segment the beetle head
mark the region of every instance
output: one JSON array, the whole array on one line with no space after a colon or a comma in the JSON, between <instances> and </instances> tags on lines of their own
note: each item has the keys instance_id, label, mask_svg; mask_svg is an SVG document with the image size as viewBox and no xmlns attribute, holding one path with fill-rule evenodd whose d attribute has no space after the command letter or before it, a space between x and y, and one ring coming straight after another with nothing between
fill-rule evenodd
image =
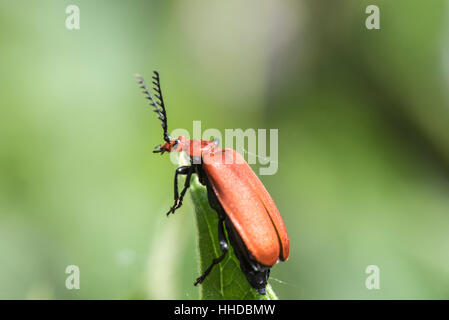
<instances>
[{"instance_id":1,"label":"beetle head","mask_svg":"<svg viewBox=\"0 0 449 320\"><path fill-rule=\"evenodd\" d=\"M155 147L156 150L152 151L155 153L159 153L163 154L165 152L170 152L175 151L179 152L184 151L188 149L188 142L186 138L182 136L177 137L179 138L170 138L169 141Z\"/></svg>"}]
</instances>

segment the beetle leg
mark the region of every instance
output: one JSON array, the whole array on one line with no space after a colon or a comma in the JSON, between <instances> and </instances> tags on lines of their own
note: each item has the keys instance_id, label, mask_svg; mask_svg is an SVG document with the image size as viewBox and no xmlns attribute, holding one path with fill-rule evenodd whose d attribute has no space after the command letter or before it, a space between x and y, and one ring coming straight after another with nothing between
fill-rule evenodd
<instances>
[{"instance_id":1,"label":"beetle leg","mask_svg":"<svg viewBox=\"0 0 449 320\"><path fill-rule=\"evenodd\" d=\"M201 276L197 278L194 284L195 286L203 282L204 280L209 274L214 266L222 261L226 255L228 251L229 247L227 239L225 234L224 227L225 219L224 217L220 217L218 224L218 237L220 248L223 254L219 257L214 259L213 260L211 264Z\"/></svg>"},{"instance_id":2,"label":"beetle leg","mask_svg":"<svg viewBox=\"0 0 449 320\"><path fill-rule=\"evenodd\" d=\"M174 198L175 202L179 197L178 192L178 176L179 174L186 175L188 174L190 167L191 166L182 166L178 168L177 168L175 172L174 185Z\"/></svg>"},{"instance_id":3,"label":"beetle leg","mask_svg":"<svg viewBox=\"0 0 449 320\"><path fill-rule=\"evenodd\" d=\"M190 185L191 176L193 172L193 167L191 166L183 166L178 168L177 168L175 172L174 185L174 205L172 206L167 214L167 217L170 213L174 213L177 208L181 207L183 198L186 192ZM183 190L182 190L180 195L178 192L178 174L187 175Z\"/></svg>"}]
</instances>

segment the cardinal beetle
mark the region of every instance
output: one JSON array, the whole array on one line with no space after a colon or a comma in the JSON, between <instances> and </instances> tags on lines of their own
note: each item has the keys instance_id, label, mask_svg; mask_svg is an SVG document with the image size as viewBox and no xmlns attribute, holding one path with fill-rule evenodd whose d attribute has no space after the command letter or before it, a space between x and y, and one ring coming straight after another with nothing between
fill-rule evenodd
<instances>
[{"instance_id":1,"label":"cardinal beetle","mask_svg":"<svg viewBox=\"0 0 449 320\"><path fill-rule=\"evenodd\" d=\"M174 185L174 203L167 215L175 212L181 205L186 192L189 187L192 174L197 174L201 184L206 186L209 204L218 214L218 240L222 255L212 260L211 264L200 277L196 279L194 286L202 283L215 265L219 264L225 257L231 244L240 263L240 267L250 284L262 295L266 294L266 287L271 267L278 262L287 260L289 256L289 238L284 223L274 202L262 183L247 163L239 153L231 149L219 149L217 141L195 140L189 140L182 136L175 138L169 136L167 128L167 116L160 84L160 78L158 72L154 71L153 82L154 95L149 89L141 76L137 75L140 87L162 123L164 144L157 146L153 152L160 153L175 151L179 152L184 151L189 155L192 163L190 166L181 166L175 170ZM178 175L187 175L182 192L178 193ZM227 231L227 237L225 231L225 226Z\"/></svg>"}]
</instances>

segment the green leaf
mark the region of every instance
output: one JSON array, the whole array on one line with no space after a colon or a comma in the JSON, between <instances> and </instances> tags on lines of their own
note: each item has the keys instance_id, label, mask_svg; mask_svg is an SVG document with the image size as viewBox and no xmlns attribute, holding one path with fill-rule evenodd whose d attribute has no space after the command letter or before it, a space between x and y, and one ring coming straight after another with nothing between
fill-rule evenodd
<instances>
[{"instance_id":1,"label":"green leaf","mask_svg":"<svg viewBox=\"0 0 449 320\"><path fill-rule=\"evenodd\" d=\"M266 295L260 295L255 289L251 287L245 276L241 270L239 262L231 245L231 247L223 261L214 267L212 271L204 281L199 286L201 299L223 299L236 300L240 299L251 300L277 300L278 298L268 283L267 287L267 291ZM198 276L204 272L211 263L213 259L221 255L218 240L218 217L217 212L210 207L208 200L206 188L200 184L197 176L193 175L191 180L190 193L195 209L195 216L197 231L197 242L199 266L199 272ZM186 166L185 160L180 160Z\"/></svg>"}]
</instances>

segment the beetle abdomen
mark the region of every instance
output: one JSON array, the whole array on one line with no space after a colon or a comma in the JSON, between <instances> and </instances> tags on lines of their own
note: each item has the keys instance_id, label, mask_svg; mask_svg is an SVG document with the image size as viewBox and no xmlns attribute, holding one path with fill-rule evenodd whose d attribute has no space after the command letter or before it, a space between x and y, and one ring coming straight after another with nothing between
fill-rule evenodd
<instances>
[{"instance_id":1,"label":"beetle abdomen","mask_svg":"<svg viewBox=\"0 0 449 320\"><path fill-rule=\"evenodd\" d=\"M279 260L287 260L289 253L289 241L285 226L273 201L261 182L240 154L231 148L222 150L217 150L213 153L204 155L202 167L216 196L233 226L254 260L263 265L269 267L273 265Z\"/></svg>"},{"instance_id":2,"label":"beetle abdomen","mask_svg":"<svg viewBox=\"0 0 449 320\"><path fill-rule=\"evenodd\" d=\"M253 259L255 258L248 255L248 251L238 233L228 218L226 221L226 227L229 239L236 255L240 263L241 268L251 286L257 290L259 294L266 295L266 287L268 280L270 272L270 268L262 265Z\"/></svg>"},{"instance_id":3,"label":"beetle abdomen","mask_svg":"<svg viewBox=\"0 0 449 320\"><path fill-rule=\"evenodd\" d=\"M263 266L259 263L250 255L248 250L220 203L208 179L203 175L205 174L200 167L199 174L201 183L205 184L207 188L208 198L210 205L218 214L219 218L224 218L228 238L230 242L235 254L239 261L241 269L251 286L257 290L262 295L266 294L266 287L270 272L270 267Z\"/></svg>"}]
</instances>

